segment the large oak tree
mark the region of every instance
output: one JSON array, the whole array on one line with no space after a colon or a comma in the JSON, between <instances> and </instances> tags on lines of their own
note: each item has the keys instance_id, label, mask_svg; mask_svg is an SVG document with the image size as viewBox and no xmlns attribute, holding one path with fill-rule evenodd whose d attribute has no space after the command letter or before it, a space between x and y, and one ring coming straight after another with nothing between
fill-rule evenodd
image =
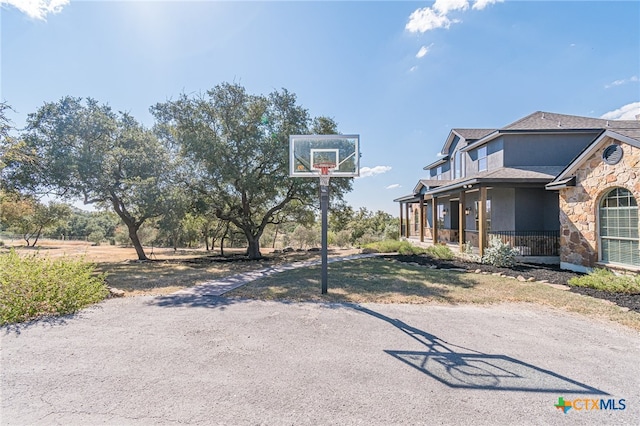
<instances>
[{"instance_id":1,"label":"large oak tree","mask_svg":"<svg viewBox=\"0 0 640 426\"><path fill-rule=\"evenodd\" d=\"M267 96L249 94L241 85L224 83L200 95L193 96L181 95L177 100L159 104L152 108L160 130L178 150L189 170L187 184L209 203L218 218L233 224L244 233L248 244L248 257L261 258L260 239L267 224L275 224L293 214L314 208L318 199L318 179L288 178L288 139L290 134L332 134L337 132L336 123L331 119L324 117L312 119L307 110L297 104L295 95L285 90L273 92ZM351 190L351 179L341 178L331 180L331 192L334 202L339 202L345 192Z\"/></svg>"},{"instance_id":2,"label":"large oak tree","mask_svg":"<svg viewBox=\"0 0 640 426\"><path fill-rule=\"evenodd\" d=\"M154 133L140 125L135 119L126 113L114 113L108 105L100 105L96 100L66 97L57 102L45 104L35 113L29 115L24 139L27 151L35 153L36 161L31 163L14 164L10 179L22 188L34 192L46 192L71 199L80 198L87 204L96 203L113 209L127 226L128 234L140 260L147 259L137 232L147 219L160 215L162 211L163 195L166 190L169 155Z\"/></svg>"}]
</instances>

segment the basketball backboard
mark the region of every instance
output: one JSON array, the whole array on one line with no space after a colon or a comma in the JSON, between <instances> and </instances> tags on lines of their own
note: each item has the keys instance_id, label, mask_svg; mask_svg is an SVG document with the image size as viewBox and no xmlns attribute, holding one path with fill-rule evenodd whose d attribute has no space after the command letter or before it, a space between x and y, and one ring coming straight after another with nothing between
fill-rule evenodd
<instances>
[{"instance_id":1,"label":"basketball backboard","mask_svg":"<svg viewBox=\"0 0 640 426\"><path fill-rule=\"evenodd\" d=\"M318 177L321 173L321 168L329 165L333 165L329 172L331 177L359 177L359 135L291 135L289 139L290 161L290 177Z\"/></svg>"}]
</instances>

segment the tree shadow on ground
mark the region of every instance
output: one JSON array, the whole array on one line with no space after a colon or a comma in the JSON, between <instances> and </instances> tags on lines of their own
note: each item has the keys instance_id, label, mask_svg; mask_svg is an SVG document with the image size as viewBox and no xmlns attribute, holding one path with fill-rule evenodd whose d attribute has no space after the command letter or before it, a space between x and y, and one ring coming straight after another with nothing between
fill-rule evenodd
<instances>
[{"instance_id":1,"label":"tree shadow on ground","mask_svg":"<svg viewBox=\"0 0 640 426\"><path fill-rule=\"evenodd\" d=\"M385 350L384 352L428 376L452 388L501 391L540 392L562 394L581 394L610 395L605 392L588 385L553 372L505 355L495 355L483 353L447 342L434 335L364 307L357 305L353 308L388 323L427 347L427 351Z\"/></svg>"},{"instance_id":2,"label":"tree shadow on ground","mask_svg":"<svg viewBox=\"0 0 640 426\"><path fill-rule=\"evenodd\" d=\"M68 324L68 321L83 316L81 311L77 313L58 316L55 315L45 316L27 321L23 322L4 325L0 327L4 331L4 335L12 334L19 335L26 330L37 327L49 327L64 326Z\"/></svg>"}]
</instances>

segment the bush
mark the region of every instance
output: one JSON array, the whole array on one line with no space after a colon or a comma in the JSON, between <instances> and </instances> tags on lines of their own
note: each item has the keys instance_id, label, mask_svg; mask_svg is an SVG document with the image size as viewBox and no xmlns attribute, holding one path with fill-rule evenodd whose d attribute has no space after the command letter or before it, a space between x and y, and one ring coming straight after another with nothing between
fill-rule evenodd
<instances>
[{"instance_id":1,"label":"bush","mask_svg":"<svg viewBox=\"0 0 640 426\"><path fill-rule=\"evenodd\" d=\"M585 287L605 291L623 293L636 294L640 294L640 276L619 276L606 269L595 269L592 273L583 276L571 278L568 282L570 286Z\"/></svg>"},{"instance_id":2,"label":"bush","mask_svg":"<svg viewBox=\"0 0 640 426\"><path fill-rule=\"evenodd\" d=\"M48 315L61 315L73 313L88 305L101 301L108 295L104 274L96 275L94 271L94 265L80 260L66 258L53 260L38 258L34 255L26 257L21 257L12 249L9 253L0 255L0 325L25 321Z\"/></svg>"},{"instance_id":3,"label":"bush","mask_svg":"<svg viewBox=\"0 0 640 426\"><path fill-rule=\"evenodd\" d=\"M510 244L504 243L497 237L492 237L489 246L486 250L482 258L482 263L492 265L498 267L511 267L515 265L515 258L518 254L518 251L512 248Z\"/></svg>"},{"instance_id":4,"label":"bush","mask_svg":"<svg viewBox=\"0 0 640 426\"><path fill-rule=\"evenodd\" d=\"M427 248L426 251L427 254L437 259L446 260L452 260L455 256L452 250L448 246L441 244L437 244Z\"/></svg>"},{"instance_id":5,"label":"bush","mask_svg":"<svg viewBox=\"0 0 640 426\"><path fill-rule=\"evenodd\" d=\"M396 252L404 255L421 254L425 252L425 250L417 246L413 245L407 241L389 240L380 241L364 245L363 250L367 250L370 252L369 250L374 250L379 253L392 253Z\"/></svg>"}]
</instances>

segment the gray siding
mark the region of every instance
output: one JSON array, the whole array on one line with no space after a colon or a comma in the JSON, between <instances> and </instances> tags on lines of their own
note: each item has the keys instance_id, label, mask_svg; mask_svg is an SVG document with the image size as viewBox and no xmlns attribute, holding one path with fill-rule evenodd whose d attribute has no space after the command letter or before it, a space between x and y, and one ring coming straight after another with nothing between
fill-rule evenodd
<instances>
[{"instance_id":1,"label":"gray siding","mask_svg":"<svg viewBox=\"0 0 640 426\"><path fill-rule=\"evenodd\" d=\"M515 188L495 188L488 191L488 197L491 201L491 230L496 231L510 231L515 229Z\"/></svg>"},{"instance_id":2,"label":"gray siding","mask_svg":"<svg viewBox=\"0 0 640 426\"><path fill-rule=\"evenodd\" d=\"M524 188L515 188L515 230L520 231L546 231L559 230L559 215L558 194L553 192L542 189Z\"/></svg>"},{"instance_id":3,"label":"gray siding","mask_svg":"<svg viewBox=\"0 0 640 426\"><path fill-rule=\"evenodd\" d=\"M502 137L493 140L486 144L487 148L487 161L488 171L503 167L504 143ZM478 147L468 152L465 164L466 177L472 177L478 174Z\"/></svg>"},{"instance_id":4,"label":"gray siding","mask_svg":"<svg viewBox=\"0 0 640 426\"><path fill-rule=\"evenodd\" d=\"M593 132L589 133L559 134L521 134L523 135L512 134L504 135L504 166L565 166L571 162L586 146L596 138L599 132Z\"/></svg>"}]
</instances>

